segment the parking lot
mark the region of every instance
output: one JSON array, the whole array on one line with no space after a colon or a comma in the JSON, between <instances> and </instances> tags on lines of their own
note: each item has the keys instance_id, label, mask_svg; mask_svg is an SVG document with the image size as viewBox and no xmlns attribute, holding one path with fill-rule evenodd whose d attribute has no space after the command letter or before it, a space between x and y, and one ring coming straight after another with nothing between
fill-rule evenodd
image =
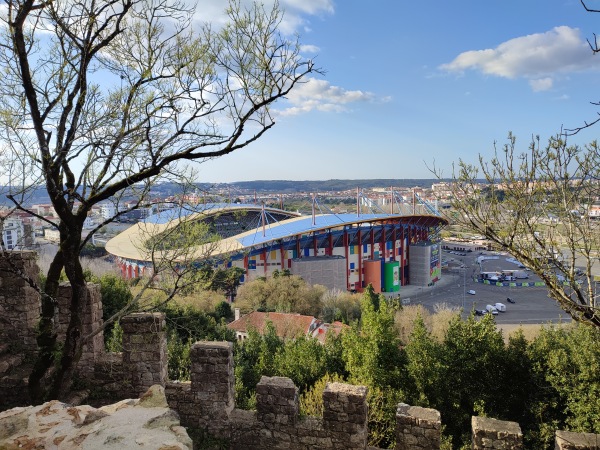
<instances>
[{"instance_id":1,"label":"parking lot","mask_svg":"<svg viewBox=\"0 0 600 450\"><path fill-rule=\"evenodd\" d=\"M494 305L497 301L506 305L506 312L501 312L495 316L496 322L500 324L532 324L554 322L567 322L572 319L548 296L546 287L519 287L499 286L480 283L476 281L480 268L476 261L478 256L499 257L495 259L484 260L480 269L488 272L517 269L518 265L506 260L511 259L510 255L485 252L481 256L479 252L461 254L454 254L444 251L443 258L448 261L448 269L442 270L442 279L433 286L403 286L400 291L403 302L413 304L420 304L433 311L435 303L445 303L449 305L463 308L463 313L465 317L473 310L484 310L488 304ZM541 281L538 277L529 272L530 279L517 280L520 282ZM514 304L507 302L507 296L515 300ZM475 291L472 296L468 291Z\"/></svg>"}]
</instances>

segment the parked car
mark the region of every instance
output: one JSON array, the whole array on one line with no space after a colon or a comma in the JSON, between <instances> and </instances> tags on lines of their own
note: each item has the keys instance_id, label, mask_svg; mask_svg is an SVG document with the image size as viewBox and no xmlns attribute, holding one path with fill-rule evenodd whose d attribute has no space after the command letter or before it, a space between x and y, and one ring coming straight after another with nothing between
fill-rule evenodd
<instances>
[{"instance_id":1,"label":"parked car","mask_svg":"<svg viewBox=\"0 0 600 450\"><path fill-rule=\"evenodd\" d=\"M468 290L467 293L471 295L475 295L476 294L475 290Z\"/></svg>"},{"instance_id":2,"label":"parked car","mask_svg":"<svg viewBox=\"0 0 600 450\"><path fill-rule=\"evenodd\" d=\"M502 304L504 303L495 303L494 307L500 312L506 312L506 305Z\"/></svg>"},{"instance_id":3,"label":"parked car","mask_svg":"<svg viewBox=\"0 0 600 450\"><path fill-rule=\"evenodd\" d=\"M498 310L493 306L489 304L487 305L486 306L486 311L491 314L494 315L498 315Z\"/></svg>"},{"instance_id":4,"label":"parked car","mask_svg":"<svg viewBox=\"0 0 600 450\"><path fill-rule=\"evenodd\" d=\"M486 312L486 310L481 310L475 309L475 315L481 316L485 314Z\"/></svg>"},{"instance_id":5,"label":"parked car","mask_svg":"<svg viewBox=\"0 0 600 450\"><path fill-rule=\"evenodd\" d=\"M509 297L506 298L507 302L514 304L516 303L515 300Z\"/></svg>"}]
</instances>

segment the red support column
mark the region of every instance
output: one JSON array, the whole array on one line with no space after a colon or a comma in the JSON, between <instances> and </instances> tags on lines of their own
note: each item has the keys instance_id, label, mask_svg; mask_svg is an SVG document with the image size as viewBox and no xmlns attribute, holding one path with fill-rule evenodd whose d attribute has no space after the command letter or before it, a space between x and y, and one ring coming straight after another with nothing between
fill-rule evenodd
<instances>
[{"instance_id":1,"label":"red support column","mask_svg":"<svg viewBox=\"0 0 600 450\"><path fill-rule=\"evenodd\" d=\"M372 227L370 229L370 259L373 260L374 258L374 231Z\"/></svg>"},{"instance_id":2,"label":"red support column","mask_svg":"<svg viewBox=\"0 0 600 450\"><path fill-rule=\"evenodd\" d=\"M346 275L347 289L349 292L350 288L350 284L349 279L350 275L349 260L349 246L347 229L344 226L343 242L346 261Z\"/></svg>"},{"instance_id":3,"label":"red support column","mask_svg":"<svg viewBox=\"0 0 600 450\"><path fill-rule=\"evenodd\" d=\"M267 256L266 249L263 249L262 253L261 254L261 258L263 261L264 274L266 277L267 273Z\"/></svg>"},{"instance_id":4,"label":"red support column","mask_svg":"<svg viewBox=\"0 0 600 450\"><path fill-rule=\"evenodd\" d=\"M243 262L244 274L246 278L248 275L248 264L249 258L247 254L245 255L244 256Z\"/></svg>"},{"instance_id":5,"label":"red support column","mask_svg":"<svg viewBox=\"0 0 600 450\"><path fill-rule=\"evenodd\" d=\"M358 286L355 287L358 292L362 292L362 283L363 279L362 266L362 234L360 228L359 228L357 233L358 241L358 250L359 248L358 255Z\"/></svg>"},{"instance_id":6,"label":"red support column","mask_svg":"<svg viewBox=\"0 0 600 450\"><path fill-rule=\"evenodd\" d=\"M296 240L296 250L297 258L302 258L300 243L300 239L297 235Z\"/></svg>"},{"instance_id":7,"label":"red support column","mask_svg":"<svg viewBox=\"0 0 600 450\"><path fill-rule=\"evenodd\" d=\"M386 230L385 225L382 225L381 237L380 246L383 253L383 256L384 262L388 260L387 251L386 234Z\"/></svg>"},{"instance_id":8,"label":"red support column","mask_svg":"<svg viewBox=\"0 0 600 450\"><path fill-rule=\"evenodd\" d=\"M400 245L399 249L400 253L400 257L401 277L401 284L403 287L406 283L405 282L405 275L404 277L405 269L405 260L404 256L405 248L405 228L406 227L402 226L400 234Z\"/></svg>"},{"instance_id":9,"label":"red support column","mask_svg":"<svg viewBox=\"0 0 600 450\"><path fill-rule=\"evenodd\" d=\"M312 256L317 256L318 254L318 249L317 240L315 232L313 232L313 247L314 255Z\"/></svg>"},{"instance_id":10,"label":"red support column","mask_svg":"<svg viewBox=\"0 0 600 450\"><path fill-rule=\"evenodd\" d=\"M331 231L329 231L328 242L327 256L332 256L333 244L333 237Z\"/></svg>"},{"instance_id":11,"label":"red support column","mask_svg":"<svg viewBox=\"0 0 600 450\"><path fill-rule=\"evenodd\" d=\"M283 242L282 241L280 248L281 269L282 271L286 268L285 265L285 254L286 252L284 248Z\"/></svg>"},{"instance_id":12,"label":"red support column","mask_svg":"<svg viewBox=\"0 0 600 450\"><path fill-rule=\"evenodd\" d=\"M392 260L395 261L396 261L397 254L396 250L397 234L397 230L396 225L394 225L392 235L393 242L392 245Z\"/></svg>"}]
</instances>

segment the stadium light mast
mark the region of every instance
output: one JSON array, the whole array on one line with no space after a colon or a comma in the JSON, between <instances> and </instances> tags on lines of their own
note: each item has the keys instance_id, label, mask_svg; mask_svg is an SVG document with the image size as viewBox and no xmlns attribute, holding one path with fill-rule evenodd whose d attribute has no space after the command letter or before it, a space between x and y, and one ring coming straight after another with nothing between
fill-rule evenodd
<instances>
[{"instance_id":1,"label":"stadium light mast","mask_svg":"<svg viewBox=\"0 0 600 450\"><path fill-rule=\"evenodd\" d=\"M264 238L266 235L266 218L265 207L265 203L263 200L262 204L261 213L261 220L262 224L263 236Z\"/></svg>"}]
</instances>

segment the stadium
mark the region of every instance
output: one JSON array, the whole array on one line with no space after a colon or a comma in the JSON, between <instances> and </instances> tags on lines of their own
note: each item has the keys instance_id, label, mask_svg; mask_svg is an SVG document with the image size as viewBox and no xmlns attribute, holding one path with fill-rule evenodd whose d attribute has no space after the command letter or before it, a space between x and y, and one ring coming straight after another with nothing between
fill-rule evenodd
<instances>
[{"instance_id":1,"label":"stadium","mask_svg":"<svg viewBox=\"0 0 600 450\"><path fill-rule=\"evenodd\" d=\"M221 237L216 243L198 245L192 258L199 264L206 262L215 265L243 268L242 282L271 275L276 271L286 270L312 284L320 284L329 288L359 292L370 283L377 292L396 292L403 286L409 284L422 286L434 283L441 278L441 250L437 233L448 223L432 206L423 201L409 205L398 205L396 213L375 212L363 213L358 203L358 213L316 213L316 203L313 197L312 214L305 215L280 209L251 204L205 204L190 208L177 208L162 212L132 226L107 242L106 250L115 257L124 278L135 278L152 273L151 257L144 244L150 237L171 233L183 224L203 223L209 231Z\"/></svg>"}]
</instances>

